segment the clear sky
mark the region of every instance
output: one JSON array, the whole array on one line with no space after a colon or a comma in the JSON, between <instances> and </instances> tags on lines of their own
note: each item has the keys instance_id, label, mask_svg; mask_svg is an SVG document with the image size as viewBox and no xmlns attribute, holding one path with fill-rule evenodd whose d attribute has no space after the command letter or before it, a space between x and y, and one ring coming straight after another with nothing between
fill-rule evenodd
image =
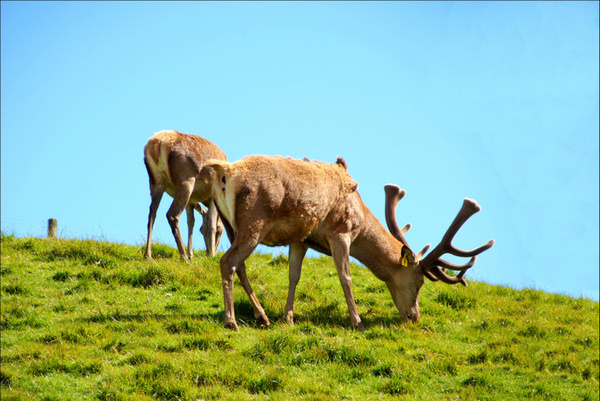
<instances>
[{"instance_id":1,"label":"clear sky","mask_svg":"<svg viewBox=\"0 0 600 401\"><path fill-rule=\"evenodd\" d=\"M581 2L1 2L1 230L20 236L45 236L47 218L57 218L60 237L94 238L135 245L144 244L150 199L147 175L143 163L143 146L152 134L164 128L204 136L218 145L232 161L251 154L280 155L334 162L338 155L345 157L365 204L384 222L384 184L395 183L408 191L397 210L398 222L414 224L406 239L416 250L428 243L437 244L465 197L477 199L483 210L468 221L454 241L459 248L475 247L494 237L496 245L481 256L466 277L491 283L599 299L599 2ZM175 245L165 215L171 199L165 194L157 220L154 240ZM205 246L196 229L195 250Z\"/></svg>"}]
</instances>

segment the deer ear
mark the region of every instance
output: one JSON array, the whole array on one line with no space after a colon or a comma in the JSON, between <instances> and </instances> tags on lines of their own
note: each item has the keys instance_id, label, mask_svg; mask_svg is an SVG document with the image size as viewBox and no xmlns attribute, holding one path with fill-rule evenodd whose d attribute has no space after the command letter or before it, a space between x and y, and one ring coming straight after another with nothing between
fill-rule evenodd
<instances>
[{"instance_id":1,"label":"deer ear","mask_svg":"<svg viewBox=\"0 0 600 401\"><path fill-rule=\"evenodd\" d=\"M336 162L336 163L342 167L347 171L348 170L348 166L344 159L342 157L338 156Z\"/></svg>"},{"instance_id":2,"label":"deer ear","mask_svg":"<svg viewBox=\"0 0 600 401\"><path fill-rule=\"evenodd\" d=\"M223 176L224 175L228 172L229 168L229 163L226 161L219 160L215 159L210 159L204 163L204 167L211 168L215 170L219 176Z\"/></svg>"},{"instance_id":3,"label":"deer ear","mask_svg":"<svg viewBox=\"0 0 600 401\"><path fill-rule=\"evenodd\" d=\"M407 267L410 265L415 265L416 263L415 257L413 253L407 246L403 246L401 253L400 263L403 267Z\"/></svg>"}]
</instances>

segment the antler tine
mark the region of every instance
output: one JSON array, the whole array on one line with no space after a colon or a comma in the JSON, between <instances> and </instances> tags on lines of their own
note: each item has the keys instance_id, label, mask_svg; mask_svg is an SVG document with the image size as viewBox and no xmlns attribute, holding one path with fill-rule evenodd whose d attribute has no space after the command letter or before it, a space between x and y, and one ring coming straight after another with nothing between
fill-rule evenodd
<instances>
[{"instance_id":1,"label":"antler tine","mask_svg":"<svg viewBox=\"0 0 600 401\"><path fill-rule=\"evenodd\" d=\"M416 256L417 260L418 260L430 249L431 245L429 244L427 244L422 250L418 252Z\"/></svg>"},{"instance_id":2,"label":"antler tine","mask_svg":"<svg viewBox=\"0 0 600 401\"><path fill-rule=\"evenodd\" d=\"M485 244L479 247L469 251L462 250L455 247L451 245L451 249L449 252L454 255L456 256L463 257L470 257L475 256L481 253L490 248L494 245L495 241L494 240L490 240Z\"/></svg>"},{"instance_id":3,"label":"antler tine","mask_svg":"<svg viewBox=\"0 0 600 401\"><path fill-rule=\"evenodd\" d=\"M463 277L465 273L468 268L474 265L477 256L474 256L469 263L462 266L457 266L445 261L440 261L444 268L442 271L436 264L429 270L423 272L425 277L434 282L440 280L448 284L456 284L460 283L466 286L467 284ZM455 268L464 268L463 272L462 270L456 277L449 276L443 271L446 267L451 269L456 270ZM416 255L417 259L420 259L422 255L426 253L429 249L430 245L428 244Z\"/></svg>"},{"instance_id":4,"label":"antler tine","mask_svg":"<svg viewBox=\"0 0 600 401\"><path fill-rule=\"evenodd\" d=\"M433 282L438 281L440 280L434 276L430 271L425 271L424 273L425 277L426 277Z\"/></svg>"},{"instance_id":5,"label":"antler tine","mask_svg":"<svg viewBox=\"0 0 600 401\"><path fill-rule=\"evenodd\" d=\"M410 249L406 240L405 239L403 234L410 228L410 224L406 224L401 231L398 226L395 214L396 208L400 200L406 195L406 191L395 185L391 184L386 184L384 188L386 196L385 207L385 216L387 225L389 230L392 235Z\"/></svg>"},{"instance_id":6,"label":"antler tine","mask_svg":"<svg viewBox=\"0 0 600 401\"><path fill-rule=\"evenodd\" d=\"M445 273L439 268L439 267L435 266L428 271L424 271L424 276L433 281L441 281L448 284L457 284L459 283L467 287L467 284L463 277L466 271L462 271L457 275L453 277L449 276Z\"/></svg>"},{"instance_id":7,"label":"antler tine","mask_svg":"<svg viewBox=\"0 0 600 401\"><path fill-rule=\"evenodd\" d=\"M435 264L437 266L441 267L445 269L449 269L457 271L465 271L467 270L474 265L476 260L477 256L473 256L469 262L465 264L461 265L457 265L446 261L441 259L438 259Z\"/></svg>"},{"instance_id":8,"label":"antler tine","mask_svg":"<svg viewBox=\"0 0 600 401\"><path fill-rule=\"evenodd\" d=\"M468 251L462 250L455 247L451 243L453 238L465 222L474 214L481 210L481 207L473 200L466 198L459 212L450 226L444 235L439 245L434 248L431 253L421 260L420 264L424 272L430 271L435 277L441 280L452 284L461 283L467 285L462 277L466 271L475 264L476 256L494 245L494 240L491 240L487 243L475 249ZM461 257L471 257L470 261L463 265L456 265L440 259L441 255L448 253ZM455 270L462 271L455 277L451 277L445 274L438 266Z\"/></svg>"},{"instance_id":9,"label":"antler tine","mask_svg":"<svg viewBox=\"0 0 600 401\"><path fill-rule=\"evenodd\" d=\"M412 226L412 224L411 223L407 223L400 231L402 235L406 234L406 233Z\"/></svg>"}]
</instances>

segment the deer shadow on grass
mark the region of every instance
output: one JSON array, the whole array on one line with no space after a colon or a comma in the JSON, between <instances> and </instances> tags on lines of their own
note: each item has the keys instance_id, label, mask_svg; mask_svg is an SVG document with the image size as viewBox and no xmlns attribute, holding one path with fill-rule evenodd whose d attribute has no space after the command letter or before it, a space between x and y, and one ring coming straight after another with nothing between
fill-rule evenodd
<instances>
[{"instance_id":1,"label":"deer shadow on grass","mask_svg":"<svg viewBox=\"0 0 600 401\"><path fill-rule=\"evenodd\" d=\"M88 323L117 323L134 322L141 323L149 321L170 322L181 320L187 320L199 323L203 322L223 324L224 320L224 309L222 305L214 306L212 311L202 312L187 312L174 309L169 312L153 311L122 311L114 310L98 311L78 320ZM339 329L351 329L351 324L347 310L336 301L326 303L321 303L295 314L294 318L296 326L312 325L316 327ZM241 297L234 300L234 306L236 314L236 319L242 327L259 328L260 324L254 316L254 312L251 302L245 297ZM387 314L383 313L379 315L374 313L361 318L367 331L372 327L392 327L403 324L399 316L391 317ZM267 305L264 309L272 324L287 324L283 309L275 309Z\"/></svg>"},{"instance_id":2,"label":"deer shadow on grass","mask_svg":"<svg viewBox=\"0 0 600 401\"><path fill-rule=\"evenodd\" d=\"M351 329L352 327L348 311L338 307L336 303L318 306L307 311L293 315L297 325L310 324L319 327L341 329ZM366 331L374 327L387 327L392 328L404 324L410 324L407 322L402 322L400 315L390 317L388 314L383 313L379 315L373 313L365 316L361 314L361 319Z\"/></svg>"},{"instance_id":3,"label":"deer shadow on grass","mask_svg":"<svg viewBox=\"0 0 600 401\"><path fill-rule=\"evenodd\" d=\"M221 305L208 312L190 313L173 309L172 312L148 311L123 311L113 310L99 311L89 314L88 316L79 318L79 320L88 323L100 323L98 324L133 322L142 323L152 320L162 322L173 321L183 319L187 319L200 322L219 323L224 323L224 309ZM254 312L250 301L246 299L239 299L234 302L237 320L244 326L253 327L260 327L254 316ZM273 309L264 308L269 317L282 317L282 312L278 315Z\"/></svg>"}]
</instances>

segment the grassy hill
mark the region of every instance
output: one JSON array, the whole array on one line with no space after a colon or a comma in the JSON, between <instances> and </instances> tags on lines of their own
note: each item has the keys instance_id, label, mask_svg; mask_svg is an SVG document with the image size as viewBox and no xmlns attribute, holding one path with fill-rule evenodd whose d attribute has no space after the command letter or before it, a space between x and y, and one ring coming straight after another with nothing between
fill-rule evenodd
<instances>
[{"instance_id":1,"label":"grassy hill","mask_svg":"<svg viewBox=\"0 0 600 401\"><path fill-rule=\"evenodd\" d=\"M599 399L599 303L533 290L519 290L472 281L466 287L426 282L420 293L421 321L417 324L401 324L386 287L365 268L352 266L354 291L366 332L352 332L342 291L331 258L306 259L297 293L295 310L296 326L292 327L281 321L287 292L287 258L261 254L252 255L247 265L250 280L272 323L270 329L258 329L244 291L237 284L235 300L240 333L223 329L223 308L218 259L199 255L191 264L180 263L174 249L156 244L153 262L141 261L142 248L88 240L17 238L1 235L1 396L3 400L139 400L258 399L354 400L403 399L433 400L534 399L595 400Z\"/></svg>"}]
</instances>

